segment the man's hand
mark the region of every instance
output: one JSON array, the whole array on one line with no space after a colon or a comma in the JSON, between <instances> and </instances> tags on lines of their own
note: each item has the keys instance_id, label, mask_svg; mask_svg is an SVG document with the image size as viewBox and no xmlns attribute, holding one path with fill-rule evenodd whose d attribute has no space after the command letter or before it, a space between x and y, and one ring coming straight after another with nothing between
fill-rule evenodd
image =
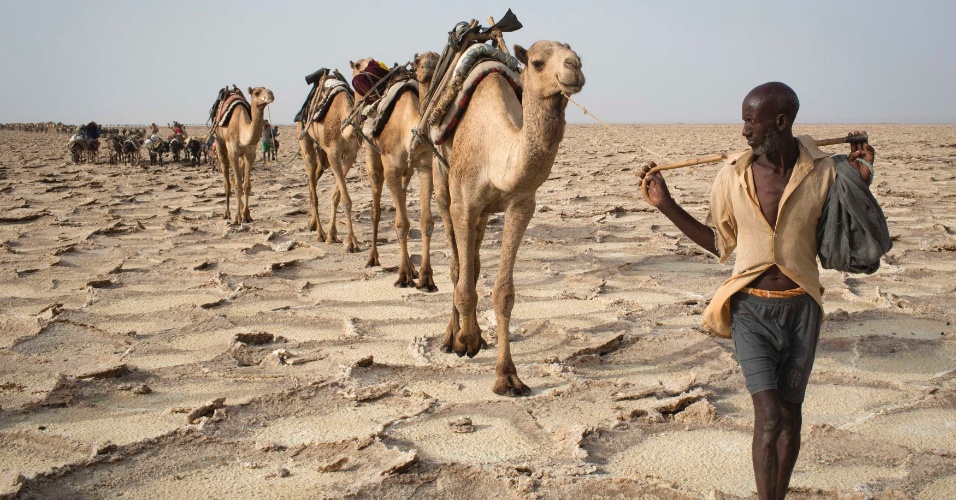
<instances>
[{"instance_id":1,"label":"man's hand","mask_svg":"<svg viewBox=\"0 0 956 500\"><path fill-rule=\"evenodd\" d=\"M872 173L871 169L868 165L873 165L875 158L875 150L865 141L863 142L856 142L850 143L850 153L847 158L853 166L859 171L862 178L865 182L869 183L871 179ZM865 134L866 132L854 131L850 133L853 135ZM866 161L867 165L863 164L860 160Z\"/></svg>"},{"instance_id":2,"label":"man's hand","mask_svg":"<svg viewBox=\"0 0 956 500\"><path fill-rule=\"evenodd\" d=\"M672 199L666 184L659 171L649 176L647 182L647 190L651 205L659 209L666 203ZM650 162L638 171L639 179L643 180L649 171L657 165L653 162Z\"/></svg>"}]
</instances>

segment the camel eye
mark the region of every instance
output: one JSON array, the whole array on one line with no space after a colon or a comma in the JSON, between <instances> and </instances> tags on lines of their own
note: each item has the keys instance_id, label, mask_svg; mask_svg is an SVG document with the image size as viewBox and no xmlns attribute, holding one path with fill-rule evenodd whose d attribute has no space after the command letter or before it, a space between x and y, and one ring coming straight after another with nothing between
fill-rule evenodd
<instances>
[{"instance_id":1,"label":"camel eye","mask_svg":"<svg viewBox=\"0 0 956 500\"><path fill-rule=\"evenodd\" d=\"M533 67L537 70L542 70L545 64L545 62L541 60L536 60L531 63Z\"/></svg>"}]
</instances>

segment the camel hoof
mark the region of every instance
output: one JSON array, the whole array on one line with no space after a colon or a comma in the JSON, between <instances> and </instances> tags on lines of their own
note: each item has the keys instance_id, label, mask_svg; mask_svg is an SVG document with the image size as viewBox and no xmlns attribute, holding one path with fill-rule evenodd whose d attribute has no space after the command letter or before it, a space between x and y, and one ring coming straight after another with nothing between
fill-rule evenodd
<instances>
[{"instance_id":1,"label":"camel hoof","mask_svg":"<svg viewBox=\"0 0 956 500\"><path fill-rule=\"evenodd\" d=\"M315 231L317 228L318 227L316 222L314 221L310 221L307 226L308 230L311 231Z\"/></svg>"},{"instance_id":2,"label":"camel hoof","mask_svg":"<svg viewBox=\"0 0 956 500\"><path fill-rule=\"evenodd\" d=\"M495 393L502 396L507 395L514 397L521 397L531 395L531 389L520 381L516 375L512 375L510 376L500 376L497 378L492 390Z\"/></svg>"},{"instance_id":3,"label":"camel hoof","mask_svg":"<svg viewBox=\"0 0 956 500\"><path fill-rule=\"evenodd\" d=\"M449 354L453 352L451 345L447 344L443 344L440 349L440 351L444 353Z\"/></svg>"},{"instance_id":4,"label":"camel hoof","mask_svg":"<svg viewBox=\"0 0 956 500\"><path fill-rule=\"evenodd\" d=\"M395 287L402 288L411 288L415 286L414 281L408 280L402 279L404 278L399 278L394 284Z\"/></svg>"},{"instance_id":5,"label":"camel hoof","mask_svg":"<svg viewBox=\"0 0 956 500\"><path fill-rule=\"evenodd\" d=\"M360 247L356 244L354 245L348 245L346 249L348 253L356 253L360 252Z\"/></svg>"},{"instance_id":6,"label":"camel hoof","mask_svg":"<svg viewBox=\"0 0 956 500\"><path fill-rule=\"evenodd\" d=\"M381 266L377 258L374 258L370 257L367 262L366 264L366 268Z\"/></svg>"},{"instance_id":7,"label":"camel hoof","mask_svg":"<svg viewBox=\"0 0 956 500\"><path fill-rule=\"evenodd\" d=\"M434 293L438 291L438 287L433 283L427 284L429 283L420 283L415 287L419 290L429 293Z\"/></svg>"},{"instance_id":8,"label":"camel hoof","mask_svg":"<svg viewBox=\"0 0 956 500\"><path fill-rule=\"evenodd\" d=\"M490 346L489 345L483 338L479 337L479 349L484 350L482 349L486 349Z\"/></svg>"}]
</instances>

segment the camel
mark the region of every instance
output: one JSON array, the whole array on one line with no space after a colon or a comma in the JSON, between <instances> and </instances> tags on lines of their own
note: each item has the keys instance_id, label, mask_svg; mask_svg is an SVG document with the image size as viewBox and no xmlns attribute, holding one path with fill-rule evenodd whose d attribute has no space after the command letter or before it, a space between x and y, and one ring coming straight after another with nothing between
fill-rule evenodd
<instances>
[{"instance_id":1,"label":"camel","mask_svg":"<svg viewBox=\"0 0 956 500\"><path fill-rule=\"evenodd\" d=\"M303 135L304 122L297 122L297 129L301 153L304 158L309 185L311 215L308 225L309 230L317 230L317 240L331 244L340 242L337 237L337 209L340 202L344 210L348 235L344 242L346 250L353 253L359 251L359 244L354 234L352 222L352 202L347 190L346 175L355 162L360 144L359 138L351 125L343 126L341 122L349 116L351 109L349 92L340 92L333 97L326 114L321 121L311 121L306 117L308 127ZM322 227L318 209L317 183L327 168L332 170L336 186L331 195L331 212L328 234ZM313 101L320 99L321 92L317 92Z\"/></svg>"},{"instance_id":2,"label":"camel","mask_svg":"<svg viewBox=\"0 0 956 500\"><path fill-rule=\"evenodd\" d=\"M444 337L443 351L474 357L484 343L478 326L476 282L479 274L479 250L490 213L504 211L505 215L499 269L495 280L492 297L497 326L497 352L496 379L492 389L496 394L529 395L531 390L519 379L510 351L510 321L515 299L513 273L518 248L535 209L535 192L549 177L565 128L566 95L580 92L585 82L579 57L568 45L550 41L538 41L528 49L514 45L515 57L526 66L521 75L523 94L521 103L502 75L490 75L478 85L454 135L439 148L448 164L447 184L441 177L440 167L434 169L437 204L452 251L451 278L455 288L451 318Z\"/></svg>"},{"instance_id":3,"label":"camel","mask_svg":"<svg viewBox=\"0 0 956 500\"><path fill-rule=\"evenodd\" d=\"M372 192L372 238L367 267L379 266L378 241L378 228L381 215L381 202L383 182L387 184L395 206L395 227L401 248L401 254L396 287L414 287L431 292L437 291L430 262L430 242L434 224L431 211L432 184L432 152L424 143L416 141L416 146L409 150L412 139L412 129L416 128L421 118L419 110L419 96L406 90L398 98L391 115L378 137L371 138L381 153L366 147L366 166ZM422 240L422 260L419 274L410 260L408 248L408 237L410 226L407 214L406 193L411 177L416 171L419 177L421 210L420 225ZM421 55L416 54L414 64L420 95L427 94L439 55L428 51ZM371 59L362 59L357 62L350 62L354 76L367 66ZM417 274L419 278L418 284L413 281Z\"/></svg>"},{"instance_id":4,"label":"camel","mask_svg":"<svg viewBox=\"0 0 956 500\"><path fill-rule=\"evenodd\" d=\"M232 223L252 222L249 207L249 197L251 189L251 169L255 158L262 132L264 118L263 111L274 99L273 91L263 87L248 88L251 109L248 114L239 109L235 110L226 127L215 125L214 138L217 145L217 153L223 172L226 197L226 204L224 219L230 220L230 183L235 182L235 194L237 202L237 211Z\"/></svg>"}]
</instances>

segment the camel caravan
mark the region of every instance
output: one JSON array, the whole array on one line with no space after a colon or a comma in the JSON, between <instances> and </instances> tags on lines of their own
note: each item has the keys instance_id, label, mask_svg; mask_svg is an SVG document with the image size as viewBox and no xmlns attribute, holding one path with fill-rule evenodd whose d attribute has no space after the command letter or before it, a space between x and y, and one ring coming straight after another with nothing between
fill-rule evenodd
<instances>
[{"instance_id":1,"label":"camel caravan","mask_svg":"<svg viewBox=\"0 0 956 500\"><path fill-rule=\"evenodd\" d=\"M0 123L0 130L41 133L71 134L65 147L73 164L86 163L96 163L104 156L109 164L117 164L121 162L132 165L141 165L148 156L151 165L164 165L167 154L171 156L171 160L195 166L209 162L209 142L206 138L187 135L182 124L175 122L169 127L173 133L164 138L159 135L159 129L154 122L149 129L143 128L106 128L92 121L78 126L49 121L34 123ZM105 154L101 155L101 148L105 149Z\"/></svg>"},{"instance_id":2,"label":"camel caravan","mask_svg":"<svg viewBox=\"0 0 956 500\"><path fill-rule=\"evenodd\" d=\"M570 95L580 92L585 82L580 58L567 44L540 40L527 49L516 45L512 55L504 43L503 34L523 27L510 10L499 22L483 28L476 20L456 25L442 53L418 53L407 63L390 68L370 57L350 62L351 82L338 71L322 68L304 78L311 88L295 120L309 185L311 216L307 227L317 232L318 240L337 244L337 209L341 203L348 232L343 244L348 253L360 250L352 226L352 205L345 179L354 162L360 145L365 145L367 174L372 193L372 234L367 266L379 266L378 237L383 186L387 186L395 207L395 231L401 247L396 286L437 292L430 261L430 240L433 230L431 201L434 196L452 254L450 276L455 289L441 350L473 358L486 344L478 325L476 281L481 267L478 252L490 214L505 213L500 263L492 294L498 334L495 393L523 396L531 391L519 378L510 352L510 320L515 298L513 271L518 249L535 209L535 192L549 177L565 128L565 111ZM228 220L229 167L235 172L236 194L241 212L233 221L248 220L249 158L241 154L258 139L262 121L260 106L266 89L249 89L255 105L244 105L240 123L229 129L221 122L216 130L226 183ZM421 208L421 264L416 271L408 249L409 225L406 194L412 178L418 176ZM323 228L318 209L317 184L326 169L334 176L327 233ZM216 105L218 120L229 108L221 93ZM231 153L228 159L221 148L228 144Z\"/></svg>"},{"instance_id":3,"label":"camel caravan","mask_svg":"<svg viewBox=\"0 0 956 500\"><path fill-rule=\"evenodd\" d=\"M503 34L523 27L510 10L499 22L483 26L474 20L455 25L442 52L416 52L407 63L388 66L369 56L349 62L350 76L325 67L304 77L309 90L294 120L308 184L310 213L307 228L328 244L342 244L345 253L363 250L353 228L352 200L345 180L363 146L371 197L372 233L365 267L381 266L378 248L383 196L386 186L394 207L394 228L400 247L395 286L437 292L431 261L432 203L434 199L451 253L450 276L454 291L441 351L472 357L488 345L478 325L476 284L481 263L478 252L491 214L505 213L500 262L493 289L493 304L497 325L497 359L494 393L521 396L531 391L519 378L510 351L510 320L515 301L514 266L523 235L535 211L535 192L549 178L565 129L565 111L571 95L580 92L585 82L580 58L567 44L541 40L528 47L506 47ZM234 85L220 89L209 111L208 128L204 136L188 136L176 121L169 137L162 138L155 123L147 129L106 129L90 121L70 137L68 146L73 162L96 162L102 148L110 163L142 164L148 155L151 165L163 165L167 157L198 165L205 155L220 166L225 195L224 219L233 225L252 223L250 196L256 152L274 154L276 129L265 120L266 109L276 99L271 89L250 86L244 92ZM418 180L420 210L421 260L417 268L411 258L407 193L414 177ZM333 179L326 225L319 214L318 183L328 169ZM338 235L340 205L346 234Z\"/></svg>"}]
</instances>

